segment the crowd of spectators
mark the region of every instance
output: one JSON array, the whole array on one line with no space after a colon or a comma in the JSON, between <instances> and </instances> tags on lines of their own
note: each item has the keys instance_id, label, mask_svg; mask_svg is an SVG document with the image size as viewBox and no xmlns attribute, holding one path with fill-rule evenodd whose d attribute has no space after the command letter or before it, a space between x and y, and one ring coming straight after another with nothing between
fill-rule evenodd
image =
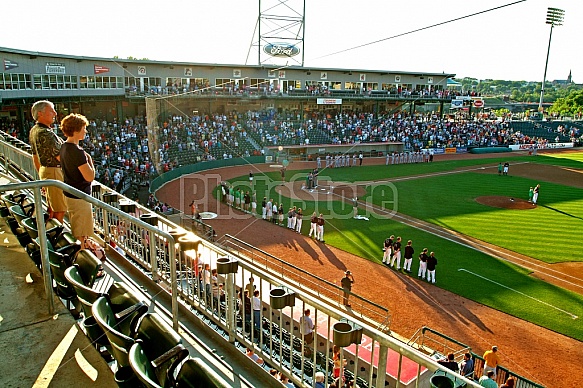
<instances>
[{"instance_id":1,"label":"crowd of spectators","mask_svg":"<svg viewBox=\"0 0 583 388\"><path fill-rule=\"evenodd\" d=\"M303 113L298 111L278 112L272 111L247 111L244 123L237 124L246 135L256 139L259 146L289 145L293 144L302 145L326 143L331 144L346 144L370 142L403 142L406 149L415 150L426 148L492 146L518 144L545 143L549 138L533 137L513 129L509 121L484 119L476 120L451 120L447 118L440 118L435 114L410 114L406 112L386 113L342 112L317 112ZM557 134L568 135L572 138L579 137L578 130L575 126L565 131L564 127L559 129Z\"/></svg>"},{"instance_id":2,"label":"crowd of spectators","mask_svg":"<svg viewBox=\"0 0 583 388\"><path fill-rule=\"evenodd\" d=\"M115 120L108 122L102 119L92 119L88 128L89 136L84 145L96 162L96 180L107 186L122 192L140 185L147 185L152 174L167 172L181 165L210 160L263 155L266 146L282 145L335 144L347 144L373 142L403 142L408 153L427 148L460 147L480 147L519 144L537 144L543 148L548 142L567 137L575 141L583 137L580 129L574 125L545 126L549 133L539 137L528 135L514 128L510 121L481 119L473 120L454 120L431 113L385 112L330 111L312 112L269 109L243 112L207 113L196 112L191 115L171 114L162 121L154 144L149 143L145 116L128 117L120 122ZM0 122L1 130L28 142L28 132L35 123L28 121L21 129L15 121L4 118Z\"/></svg>"}]
</instances>

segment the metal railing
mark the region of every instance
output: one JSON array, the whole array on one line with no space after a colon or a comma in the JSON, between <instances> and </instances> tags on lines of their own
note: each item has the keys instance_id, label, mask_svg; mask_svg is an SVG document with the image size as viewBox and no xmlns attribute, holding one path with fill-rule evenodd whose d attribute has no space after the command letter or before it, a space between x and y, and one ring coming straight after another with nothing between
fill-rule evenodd
<instances>
[{"instance_id":1,"label":"metal railing","mask_svg":"<svg viewBox=\"0 0 583 388\"><path fill-rule=\"evenodd\" d=\"M482 376L484 367L484 359L479 355L471 351L470 347L442 333L423 325L412 337L407 345L413 345L420 349L430 349L445 357L449 353L453 353L458 363L463 357L464 353L469 352L474 360L474 378L477 380ZM536 383L502 366L497 367L495 382L500 385L504 383L509 377L513 377L516 381L516 388L545 388L541 385Z\"/></svg>"},{"instance_id":2,"label":"metal railing","mask_svg":"<svg viewBox=\"0 0 583 388\"><path fill-rule=\"evenodd\" d=\"M275 256L237 238L231 235L227 234L217 243L231 253L239 257L245 257L251 262L275 273L279 274L280 279L293 282L296 286L315 297L325 299L330 303L340 305L344 292L343 288L336 285L309 272L291 264ZM349 292L352 306L355 314L361 317L367 317L377 324L377 329L383 332L390 332L391 315L388 309L373 302L357 294Z\"/></svg>"}]
</instances>

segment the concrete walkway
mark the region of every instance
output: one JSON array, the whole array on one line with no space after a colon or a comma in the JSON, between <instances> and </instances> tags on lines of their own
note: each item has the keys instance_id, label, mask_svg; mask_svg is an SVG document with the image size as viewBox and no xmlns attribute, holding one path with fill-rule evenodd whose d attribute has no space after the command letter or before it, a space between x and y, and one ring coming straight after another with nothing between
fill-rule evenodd
<instances>
[{"instance_id":1,"label":"concrete walkway","mask_svg":"<svg viewBox=\"0 0 583 388\"><path fill-rule=\"evenodd\" d=\"M0 385L4 387L73 387L78 386L111 387L116 385L108 365L91 344L89 340L80 329L76 321L59 299L54 296L54 314L49 314L49 304L45 294L42 273L33 263L7 225L4 219L0 219L0 354L2 354L0 365ZM26 278L29 273L33 283L27 283Z\"/></svg>"}]
</instances>

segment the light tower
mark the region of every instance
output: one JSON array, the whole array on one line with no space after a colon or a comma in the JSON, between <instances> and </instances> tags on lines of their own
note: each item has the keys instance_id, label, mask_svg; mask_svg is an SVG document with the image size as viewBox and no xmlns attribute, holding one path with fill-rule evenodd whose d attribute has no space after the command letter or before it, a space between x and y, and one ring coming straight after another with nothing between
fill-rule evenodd
<instances>
[{"instance_id":1,"label":"light tower","mask_svg":"<svg viewBox=\"0 0 583 388\"><path fill-rule=\"evenodd\" d=\"M246 63L247 64L253 49L257 50L257 65L294 66L304 66L304 35L305 13L305 0L258 0L259 13Z\"/></svg>"},{"instance_id":2,"label":"light tower","mask_svg":"<svg viewBox=\"0 0 583 388\"><path fill-rule=\"evenodd\" d=\"M548 63L549 56L552 36L553 27L562 25L564 18L564 10L556 8L549 7L547 11L546 24L550 24L551 27L550 30L549 40L547 52L545 67L540 97L539 106L539 111L543 113L543 107L542 107L544 95L544 90L545 86Z\"/></svg>"}]
</instances>

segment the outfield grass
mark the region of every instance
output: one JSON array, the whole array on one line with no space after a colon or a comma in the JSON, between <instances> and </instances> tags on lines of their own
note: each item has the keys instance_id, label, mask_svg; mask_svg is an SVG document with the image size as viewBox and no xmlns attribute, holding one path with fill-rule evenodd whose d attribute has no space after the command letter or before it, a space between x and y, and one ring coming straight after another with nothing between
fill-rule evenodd
<instances>
[{"instance_id":1,"label":"outfield grass","mask_svg":"<svg viewBox=\"0 0 583 388\"><path fill-rule=\"evenodd\" d=\"M521 177L501 176L494 174L463 173L455 176L440 176L407 181L395 182L398 199L391 198L392 190L383 190L387 194L381 197L381 187L369 188L374 204L395 200L399 212L409 215L538 259L550 263L573 261L583 261L583 256L574 254L580 247L580 238L583 227L583 190L576 188L545 182L539 200L539 205L531 210L514 210L493 208L476 202L475 197L496 195L527 199L529 186L534 186L536 182Z\"/></svg>"},{"instance_id":2,"label":"outfield grass","mask_svg":"<svg viewBox=\"0 0 583 388\"><path fill-rule=\"evenodd\" d=\"M332 169L322 172L335 182L371 181L444 172L462 168L468 172L409 179L396 179L394 183L367 186L367 197L361 199L386 207L395 205L398 211L548 262L579 261L583 258L576 254L583 224L583 190L546 182L539 198L539 206L532 210L516 210L496 209L476 203L474 197L486 195L499 195L527 198L528 187L537 182L519 177L501 177L496 174L482 174L471 171L483 165L497 165L497 159L451 161L428 164ZM417 254L424 246L435 252L439 261L437 269L437 285L467 298L577 339L583 340L583 296L531 277L525 269L387 218L366 221L350 219L352 208L347 204L337 201L313 203L283 198L266 182L257 179L255 188L260 202L264 192L269 192L268 197L284 203L284 210L295 205L303 208L307 217L315 210L328 216L325 238L328 244L373 261L380 262L382 258L381 244L390 233L413 241ZM583 152L562 158L539 156L535 159L537 163L583 168ZM534 162L532 157L505 157L511 164L523 161ZM248 188L247 176L231 180L235 185ZM305 171L288 171L288 176L305 176ZM280 179L278 173L267 173L268 177L274 180ZM413 275L417 274L418 260L414 259ZM309 228L309 223L304 222L304 235Z\"/></svg>"}]
</instances>

